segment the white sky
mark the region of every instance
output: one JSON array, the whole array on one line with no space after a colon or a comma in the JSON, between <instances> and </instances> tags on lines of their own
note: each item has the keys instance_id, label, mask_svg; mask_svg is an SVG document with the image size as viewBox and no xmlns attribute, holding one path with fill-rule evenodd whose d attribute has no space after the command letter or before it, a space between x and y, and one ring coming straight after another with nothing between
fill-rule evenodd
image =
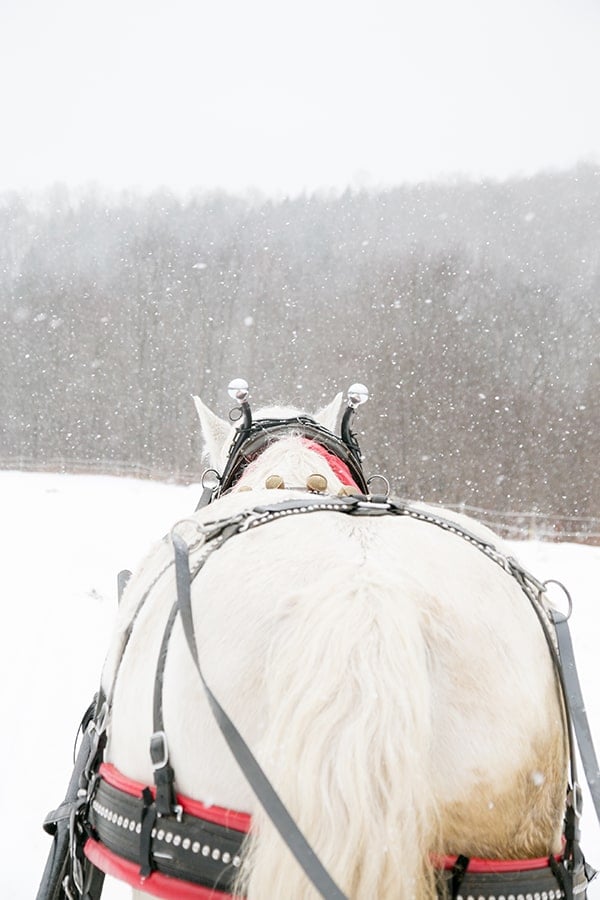
<instances>
[{"instance_id":1,"label":"white sky","mask_svg":"<svg viewBox=\"0 0 600 900\"><path fill-rule=\"evenodd\" d=\"M600 162L600 0L301 0L27 0L0 0L0 189L44 186L59 180L73 185L94 181L113 187L224 187L231 190L259 189L276 193L355 185L377 186L452 175L501 177L569 166L579 160Z\"/></svg>"}]
</instances>

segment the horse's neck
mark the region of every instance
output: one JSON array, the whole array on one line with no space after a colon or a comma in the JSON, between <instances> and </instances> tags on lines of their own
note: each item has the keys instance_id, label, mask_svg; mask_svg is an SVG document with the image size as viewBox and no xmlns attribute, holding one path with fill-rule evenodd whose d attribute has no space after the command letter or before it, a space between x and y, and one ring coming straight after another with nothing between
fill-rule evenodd
<instances>
[{"instance_id":1,"label":"horse's neck","mask_svg":"<svg viewBox=\"0 0 600 900\"><path fill-rule=\"evenodd\" d=\"M268 478L274 475L280 476L286 488L305 488L307 480L313 474L323 475L327 480L327 493L337 493L343 485L332 471L325 457L311 449L307 442L299 437L279 439L272 444L252 463L248 466L239 482L238 487L251 487L257 489L265 486Z\"/></svg>"}]
</instances>

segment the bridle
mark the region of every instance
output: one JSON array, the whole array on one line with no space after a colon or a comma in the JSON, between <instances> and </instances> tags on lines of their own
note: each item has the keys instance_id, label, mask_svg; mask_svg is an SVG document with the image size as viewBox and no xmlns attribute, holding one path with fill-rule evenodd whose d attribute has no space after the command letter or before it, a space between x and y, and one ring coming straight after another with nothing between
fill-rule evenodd
<instances>
[{"instance_id":1,"label":"bridle","mask_svg":"<svg viewBox=\"0 0 600 900\"><path fill-rule=\"evenodd\" d=\"M356 408L367 400L368 393L364 385L355 384L348 390L347 407L341 421L341 438L306 414L285 418L266 418L254 420L248 399L248 385L238 378L229 385L229 394L240 404L229 413L232 420L240 421L229 449L226 463L222 473L212 468L206 470L202 477L203 493L196 509L202 508L220 497L234 487L242 476L247 466L253 461L272 443L282 438L294 436L313 442L347 466L354 483L361 493L368 494L369 488L362 464L362 454L355 434L350 427Z\"/></svg>"}]
</instances>

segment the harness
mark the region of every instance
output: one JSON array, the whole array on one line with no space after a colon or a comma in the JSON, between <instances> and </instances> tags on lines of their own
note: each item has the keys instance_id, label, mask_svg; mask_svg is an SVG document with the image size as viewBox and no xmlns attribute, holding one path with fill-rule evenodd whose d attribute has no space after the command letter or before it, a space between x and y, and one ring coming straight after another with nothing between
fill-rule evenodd
<instances>
[{"instance_id":1,"label":"harness","mask_svg":"<svg viewBox=\"0 0 600 900\"><path fill-rule=\"evenodd\" d=\"M369 486L362 467L362 454L355 434L350 427L355 410L367 399L368 391L363 385L355 384L348 391L348 405L341 422L341 439L311 417L304 415L288 418L267 418L253 420L248 398L247 384L239 379L230 384L230 395L238 401L239 407L233 410L230 416L241 421L229 450L227 460L222 475L214 469L205 470L202 480L203 491L197 509L202 508L221 496L235 486L247 465L259 456L270 443L291 434L297 434L312 442L328 456L347 467L352 481L361 493L368 494Z\"/></svg>"},{"instance_id":2,"label":"harness","mask_svg":"<svg viewBox=\"0 0 600 900\"><path fill-rule=\"evenodd\" d=\"M354 516L405 516L439 527L470 543L517 581L537 616L545 636L563 698L570 760L569 790L566 804L563 851L559 857L507 862L476 860L462 856L437 860L439 898L497 898L510 896L562 898L584 897L587 885L595 873L581 855L579 828L581 793L577 778L573 732L574 724L596 811L600 818L600 777L574 663L566 616L553 609L548 614L540 601L548 583L540 583L515 560L502 554L494 545L452 521L412 505L362 493L344 497L308 496L253 507L235 515L200 525L194 520L198 535L188 545L175 525L170 537L175 555L156 580L174 567L178 594L168 619L158 659L154 697L154 730L149 747L155 773L153 787L132 782L103 761L106 722L112 698L98 694L93 713L88 711L82 746L65 803L45 819L46 830L69 838L68 857L57 878L52 869L43 883L37 900L94 900L101 895L103 872L118 876L132 885L160 897L199 900L231 898L251 817L246 814L205 805L176 793L162 716L162 686L165 662L174 621L180 617L188 646L215 718L231 750L255 794L314 887L327 900L347 900L307 842L234 725L204 679L198 653L191 608L191 584L215 551L234 536L286 517L326 512ZM251 455L290 428L290 421L269 420L245 427L250 445L236 439L213 496L235 484ZM320 425L303 417L292 420L292 428L309 428L307 437L326 447ZM354 449L341 456L344 464L361 467ZM129 627L122 654L140 610L153 585L139 603ZM339 439L329 433L327 451L339 450ZM361 468L360 488L368 485ZM50 889L44 893L44 882L50 882Z\"/></svg>"}]
</instances>

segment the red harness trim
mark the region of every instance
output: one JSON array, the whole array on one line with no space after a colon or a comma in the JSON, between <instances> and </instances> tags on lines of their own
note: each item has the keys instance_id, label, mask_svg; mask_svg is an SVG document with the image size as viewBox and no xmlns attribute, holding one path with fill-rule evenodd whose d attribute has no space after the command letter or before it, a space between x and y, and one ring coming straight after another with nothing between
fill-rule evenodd
<instances>
[{"instance_id":1,"label":"red harness trim","mask_svg":"<svg viewBox=\"0 0 600 900\"><path fill-rule=\"evenodd\" d=\"M86 843L84 850L86 857L102 871L152 895L167 900L244 900L239 897L168 876L158 872L152 872L150 876L142 878L139 873L139 864L123 859L100 843L90 838ZM208 804L177 794L177 800L186 814L247 834L251 825L250 814ZM518 860L492 860L471 857L466 870L473 873L499 874L548 868L548 857ZM146 785L125 776L111 764L102 763L99 769L100 776L111 786L132 796L139 797ZM438 869L451 870L456 863L458 856L431 855L432 864ZM556 859L560 862L561 856L557 854Z\"/></svg>"},{"instance_id":2,"label":"red harness trim","mask_svg":"<svg viewBox=\"0 0 600 900\"><path fill-rule=\"evenodd\" d=\"M84 849L85 855L90 862L107 875L119 879L134 888L165 900L243 900L243 898L188 882L178 878L174 878L158 872L153 872L146 878L141 877L139 864L128 861L110 851L103 845L90 838L86 843Z\"/></svg>"},{"instance_id":3,"label":"red harness trim","mask_svg":"<svg viewBox=\"0 0 600 900\"><path fill-rule=\"evenodd\" d=\"M177 803L181 805L184 812L201 819L238 831L246 833L250 830L251 818L249 814L212 805L210 806L177 793ZM100 775L110 785L132 796L140 797L146 785L125 776L115 768L112 764L102 763L99 768ZM151 786L151 791L155 797L155 789Z\"/></svg>"},{"instance_id":4,"label":"red harness trim","mask_svg":"<svg viewBox=\"0 0 600 900\"><path fill-rule=\"evenodd\" d=\"M544 857L519 860L494 860L471 857L467 867L468 872L495 874L528 871L547 868L549 864L548 856ZM444 856L432 855L431 860L435 868L451 870L456 863L458 856ZM561 859L560 854L554 857L559 863Z\"/></svg>"},{"instance_id":5,"label":"red harness trim","mask_svg":"<svg viewBox=\"0 0 600 900\"><path fill-rule=\"evenodd\" d=\"M334 454L329 452L326 448L314 441L305 438L301 439L308 449L318 454L325 459L328 465L339 480L346 486L352 486L359 489L351 475L350 470L346 463Z\"/></svg>"}]
</instances>

